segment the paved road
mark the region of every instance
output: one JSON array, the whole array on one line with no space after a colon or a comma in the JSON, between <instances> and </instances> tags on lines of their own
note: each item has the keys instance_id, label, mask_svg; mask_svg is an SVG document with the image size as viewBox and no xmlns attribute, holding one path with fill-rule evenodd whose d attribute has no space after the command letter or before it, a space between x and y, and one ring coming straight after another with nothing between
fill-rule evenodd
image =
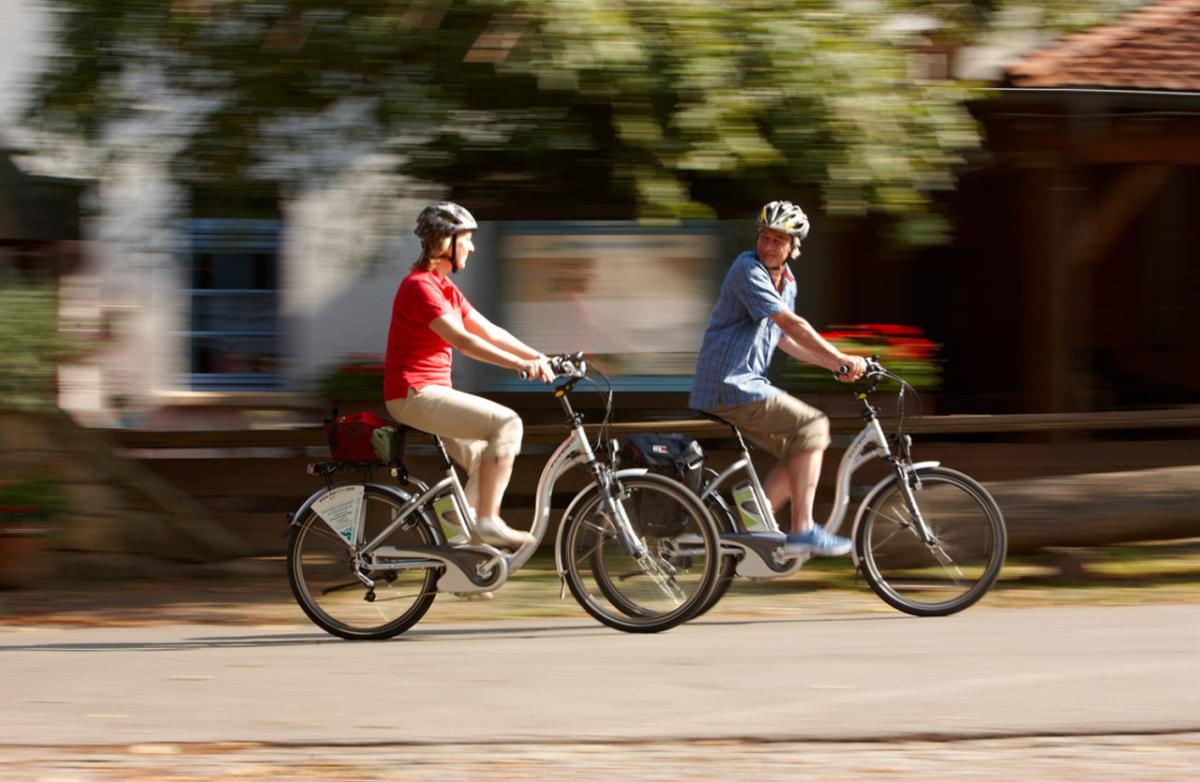
<instances>
[{"instance_id":1,"label":"paved road","mask_svg":"<svg viewBox=\"0 0 1200 782\"><path fill-rule=\"evenodd\" d=\"M894 615L825 616L813 619L701 620L657 636L626 635L583 620L530 620L418 627L390 643L352 643L334 639L309 626L242 628L188 625L133 628L0 628L0 745L67 745L245 741L295 744L326 743L634 741L756 737L774 740L857 739L1200 731L1200 605L1157 606L976 611L938 621Z\"/></svg>"}]
</instances>

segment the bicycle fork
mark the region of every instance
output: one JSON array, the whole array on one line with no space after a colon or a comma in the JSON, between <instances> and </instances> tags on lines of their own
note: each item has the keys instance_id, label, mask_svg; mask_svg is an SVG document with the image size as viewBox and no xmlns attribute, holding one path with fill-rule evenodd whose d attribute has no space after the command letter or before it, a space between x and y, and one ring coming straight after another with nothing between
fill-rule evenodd
<instances>
[{"instance_id":1,"label":"bicycle fork","mask_svg":"<svg viewBox=\"0 0 1200 782\"><path fill-rule=\"evenodd\" d=\"M591 466L602 494L602 506L622 545L644 575L650 579L666 598L673 601L677 605L682 603L686 596L675 581L677 570L660 556L651 554L643 540L638 536L622 502L624 493L619 481L602 465L593 460Z\"/></svg>"},{"instance_id":2,"label":"bicycle fork","mask_svg":"<svg viewBox=\"0 0 1200 782\"><path fill-rule=\"evenodd\" d=\"M908 465L897 463L896 467L897 481L900 488L901 495L919 538L926 546L935 546L938 542L936 537L924 518L917 503L912 483L913 479L919 482L919 479Z\"/></svg>"},{"instance_id":3,"label":"bicycle fork","mask_svg":"<svg viewBox=\"0 0 1200 782\"><path fill-rule=\"evenodd\" d=\"M898 463L896 469L902 497L912 520L918 537L942 567L961 578L963 574L957 565L945 551L940 541L925 519L919 508L913 488L913 481L919 485L920 479L910 465Z\"/></svg>"},{"instance_id":4,"label":"bicycle fork","mask_svg":"<svg viewBox=\"0 0 1200 782\"><path fill-rule=\"evenodd\" d=\"M619 539L629 555L636 560L640 561L645 558L647 551L645 544L637 535L621 501L622 490L619 483L602 467L597 464L594 472L603 495L603 505Z\"/></svg>"}]
</instances>

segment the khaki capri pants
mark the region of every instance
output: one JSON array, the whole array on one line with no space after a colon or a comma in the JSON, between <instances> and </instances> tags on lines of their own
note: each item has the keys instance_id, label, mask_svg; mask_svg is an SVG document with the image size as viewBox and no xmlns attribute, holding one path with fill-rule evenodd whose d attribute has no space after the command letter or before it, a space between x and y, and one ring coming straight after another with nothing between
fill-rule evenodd
<instances>
[{"instance_id":1,"label":"khaki capri pants","mask_svg":"<svg viewBox=\"0 0 1200 782\"><path fill-rule=\"evenodd\" d=\"M520 450L523 428L521 419L513 410L485 398L442 386L427 386L419 390L410 389L406 398L386 400L388 414L399 423L441 437L452 460L468 472L468 480L464 488L469 502L474 506L478 498L478 469L482 458L499 459L516 456Z\"/></svg>"},{"instance_id":2,"label":"khaki capri pants","mask_svg":"<svg viewBox=\"0 0 1200 782\"><path fill-rule=\"evenodd\" d=\"M817 409L786 393L779 393L767 399L733 406L713 408L712 412L737 426L744 436L779 458L810 450L825 450L831 443L829 421L826 415Z\"/></svg>"}]
</instances>

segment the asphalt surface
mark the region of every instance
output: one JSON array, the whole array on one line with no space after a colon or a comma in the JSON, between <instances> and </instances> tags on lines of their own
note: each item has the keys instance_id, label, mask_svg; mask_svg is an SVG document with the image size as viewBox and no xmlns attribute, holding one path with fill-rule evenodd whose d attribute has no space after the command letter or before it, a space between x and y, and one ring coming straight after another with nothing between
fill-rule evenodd
<instances>
[{"instance_id":1,"label":"asphalt surface","mask_svg":"<svg viewBox=\"0 0 1200 782\"><path fill-rule=\"evenodd\" d=\"M945 619L918 619L895 614L784 619L703 619L658 635L629 635L584 620L528 619L421 627L389 642L345 642L307 626L243 627L182 625L114 628L0 627L0 732L6 745L95 745L151 743L267 742L280 744L601 742L727 740L881 740L1200 731L1200 605L1051 608L969 612Z\"/></svg>"},{"instance_id":2,"label":"asphalt surface","mask_svg":"<svg viewBox=\"0 0 1200 782\"><path fill-rule=\"evenodd\" d=\"M422 623L401 638L381 643L351 643L330 638L279 606L194 613L227 619L219 624L162 622L179 611L98 613L81 607L0 628L0 778L8 782L130 782L176 780L437 780L722 779L921 780L964 777L983 782L1076 778L1105 781L1193 779L1200 762L1200 685L1193 671L1200 647L1200 606L1194 604L978 609L948 619L922 620L826 597L806 609L756 616L721 611L659 636L624 635L579 618L453 619L454 611L500 606L443 605L448 621Z\"/></svg>"}]
</instances>

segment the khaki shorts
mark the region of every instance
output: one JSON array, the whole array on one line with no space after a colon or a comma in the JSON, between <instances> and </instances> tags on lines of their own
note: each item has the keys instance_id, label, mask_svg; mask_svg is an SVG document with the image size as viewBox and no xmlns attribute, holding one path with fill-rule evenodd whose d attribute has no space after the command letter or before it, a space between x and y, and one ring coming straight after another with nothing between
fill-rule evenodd
<instances>
[{"instance_id":1,"label":"khaki shorts","mask_svg":"<svg viewBox=\"0 0 1200 782\"><path fill-rule=\"evenodd\" d=\"M789 394L781 393L764 400L726 407L713 408L712 412L737 426L744 436L779 458L809 450L825 450L831 443L829 421L825 414Z\"/></svg>"},{"instance_id":2,"label":"khaki shorts","mask_svg":"<svg viewBox=\"0 0 1200 782\"><path fill-rule=\"evenodd\" d=\"M485 398L441 386L427 386L419 390L410 389L406 398L386 400L388 414L399 423L441 437L451 458L468 473L468 481L464 487L469 501L474 504L478 495L477 476L480 460L485 457L497 459L515 456L519 453L523 431L521 419L513 410Z\"/></svg>"}]
</instances>

